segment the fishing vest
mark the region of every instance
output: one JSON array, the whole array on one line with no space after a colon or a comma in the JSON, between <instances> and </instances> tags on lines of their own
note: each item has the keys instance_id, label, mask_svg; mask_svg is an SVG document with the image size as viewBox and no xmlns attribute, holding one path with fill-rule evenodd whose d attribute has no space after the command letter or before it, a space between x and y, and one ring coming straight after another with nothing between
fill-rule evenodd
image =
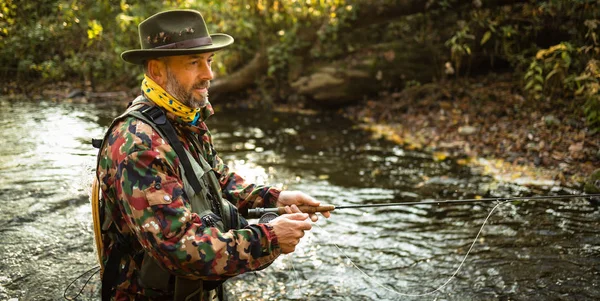
<instances>
[{"instance_id":1,"label":"fishing vest","mask_svg":"<svg viewBox=\"0 0 600 301\"><path fill-rule=\"evenodd\" d=\"M134 100L127 110L113 121L102 141L96 140L92 143L101 151L112 128L119 122L127 117L134 117L150 125L174 150L180 160L179 168L183 182L183 188L191 205L192 211L200 217L204 225L216 228L223 232L244 227L247 223L239 215L236 207L222 198L220 184L212 168L200 153L199 162L184 148L164 111L157 106L151 106L143 103L144 97L140 96ZM98 250L98 255L102 271L102 300L109 300L118 278L120 261L123 255L128 254L132 256L141 254L131 254L133 250L130 242L132 238L123 237L113 224L109 214L104 213L103 200L98 200L98 204L94 204L94 196L92 193L92 202L96 245ZM139 286L166 291L173 290L173 278L175 278L174 285L174 300L212 300L211 294L216 294L220 300L225 299L221 284L225 281L211 281L193 280L181 277L177 277L164 270L147 252L143 252L143 258L139 278ZM111 251L105 267L100 256L102 249L102 235L109 235L116 244ZM99 193L96 182L93 193ZM200 152L204 148L200 145L196 145ZM99 154L97 166L100 161Z\"/></svg>"}]
</instances>

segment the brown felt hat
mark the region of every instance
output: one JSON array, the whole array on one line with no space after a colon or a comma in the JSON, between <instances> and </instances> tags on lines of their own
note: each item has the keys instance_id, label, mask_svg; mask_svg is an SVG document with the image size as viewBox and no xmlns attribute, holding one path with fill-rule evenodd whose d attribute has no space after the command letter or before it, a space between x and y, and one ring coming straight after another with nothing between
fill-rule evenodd
<instances>
[{"instance_id":1,"label":"brown felt hat","mask_svg":"<svg viewBox=\"0 0 600 301\"><path fill-rule=\"evenodd\" d=\"M141 64L148 59L167 56L187 55L201 53L217 51L232 44L234 40L232 37L226 34L209 34L207 27L200 12L193 10L173 10L158 13L146 19L139 24L139 34L141 49L127 50L121 54L121 58L125 61L134 64Z\"/></svg>"}]
</instances>

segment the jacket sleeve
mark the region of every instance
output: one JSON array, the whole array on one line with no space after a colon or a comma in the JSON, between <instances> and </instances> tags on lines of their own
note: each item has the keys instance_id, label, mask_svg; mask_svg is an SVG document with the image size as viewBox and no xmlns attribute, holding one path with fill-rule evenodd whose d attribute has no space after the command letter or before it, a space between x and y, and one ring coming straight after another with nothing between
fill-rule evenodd
<instances>
[{"instance_id":1,"label":"jacket sleeve","mask_svg":"<svg viewBox=\"0 0 600 301\"><path fill-rule=\"evenodd\" d=\"M275 235L269 225L254 225L238 230L233 230L223 233L216 228L204 226L200 217L192 211L183 189L182 181L178 176L179 167L174 150L155 132L142 122L135 121L129 125L122 126L115 137L121 137L109 145L111 153L119 153L122 149L127 149L122 159L115 162L116 172L115 190L117 201L126 222L139 241L143 248L159 261L167 269L176 275L207 280L216 280L231 277L252 270L258 269L272 262L281 252Z\"/></svg>"},{"instance_id":2,"label":"jacket sleeve","mask_svg":"<svg viewBox=\"0 0 600 301\"><path fill-rule=\"evenodd\" d=\"M224 164L221 158L217 155L215 155L213 161L215 162L214 167L215 172L220 176L219 180L224 197L230 202L235 205L240 209L245 209L261 207L271 208L276 206L276 202L281 191L278 189L271 186L257 185L245 182L244 178L234 172L230 171L228 166Z\"/></svg>"}]
</instances>

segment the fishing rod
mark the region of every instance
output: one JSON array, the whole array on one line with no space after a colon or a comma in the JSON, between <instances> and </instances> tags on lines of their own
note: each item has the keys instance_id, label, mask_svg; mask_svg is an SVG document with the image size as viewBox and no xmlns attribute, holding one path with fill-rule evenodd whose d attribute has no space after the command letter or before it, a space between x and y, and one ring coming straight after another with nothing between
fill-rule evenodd
<instances>
[{"instance_id":1,"label":"fishing rod","mask_svg":"<svg viewBox=\"0 0 600 301\"><path fill-rule=\"evenodd\" d=\"M485 202L498 201L496 202L511 201L520 201L543 200L561 199L580 198L589 198L600 197L600 194L580 194L578 195L566 195L544 196L519 197L495 198L481 198L465 199L443 200L420 201L414 202L400 202L394 203L374 204L352 205L336 206L332 205L310 206L298 206L299 210L304 213L311 213L331 211L343 209L362 208L384 207L403 206L409 206L435 204L451 204L464 203ZM248 217L260 217L268 213L274 213L279 215L286 214L285 207L266 208L262 208L258 208L248 209Z\"/></svg>"},{"instance_id":2,"label":"fishing rod","mask_svg":"<svg viewBox=\"0 0 600 301\"><path fill-rule=\"evenodd\" d=\"M330 205L316 206L318 207L308 206L298 206L299 210L305 213L311 213L328 211L332 211L337 209L364 208L423 205L468 203L483 202L497 202L491 210L483 222L480 229L460 263L454 272L443 284L436 288L422 293L403 293L391 288L386 284L384 285L375 278L370 276L355 264L349 257L335 242L331 242L345 257L355 268L381 288L401 296L419 297L431 295L446 287L451 280L455 278L465 263L468 257L479 238L488 220L494 211L502 204L509 201L521 201L544 200L582 198L588 198L591 200L594 198L600 198L600 194L582 194L578 195L533 196L529 197L510 197L462 199L448 200L436 200L375 204L353 205L338 206ZM247 210L249 215L260 216L259 223L268 223L279 215L285 214L285 207L279 207L275 208L256 208ZM323 230L318 224L314 225ZM327 236L332 234L325 231Z\"/></svg>"}]
</instances>

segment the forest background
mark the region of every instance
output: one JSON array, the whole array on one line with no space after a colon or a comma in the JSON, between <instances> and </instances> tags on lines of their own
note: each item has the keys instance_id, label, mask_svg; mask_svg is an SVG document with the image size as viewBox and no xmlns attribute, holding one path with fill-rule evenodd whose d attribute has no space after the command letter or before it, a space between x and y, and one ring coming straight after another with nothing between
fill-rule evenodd
<instances>
[{"instance_id":1,"label":"forest background","mask_svg":"<svg viewBox=\"0 0 600 301\"><path fill-rule=\"evenodd\" d=\"M75 96L89 101L113 99L126 102L139 91L141 68L123 62L118 56L125 50L139 48L137 24L154 13L171 8L191 8L202 12L211 33L228 33L237 40L232 47L219 53L213 65L216 77L211 88L211 102L216 105L309 112L316 110L336 110L379 137L392 140L407 147L428 150L438 160L453 158L505 179L546 184L580 185L600 164L600 1L596 0L306 0L211 1L191 0L148 1L104 0L44 0L34 1L0 0L0 96L61 100Z\"/></svg>"}]
</instances>

